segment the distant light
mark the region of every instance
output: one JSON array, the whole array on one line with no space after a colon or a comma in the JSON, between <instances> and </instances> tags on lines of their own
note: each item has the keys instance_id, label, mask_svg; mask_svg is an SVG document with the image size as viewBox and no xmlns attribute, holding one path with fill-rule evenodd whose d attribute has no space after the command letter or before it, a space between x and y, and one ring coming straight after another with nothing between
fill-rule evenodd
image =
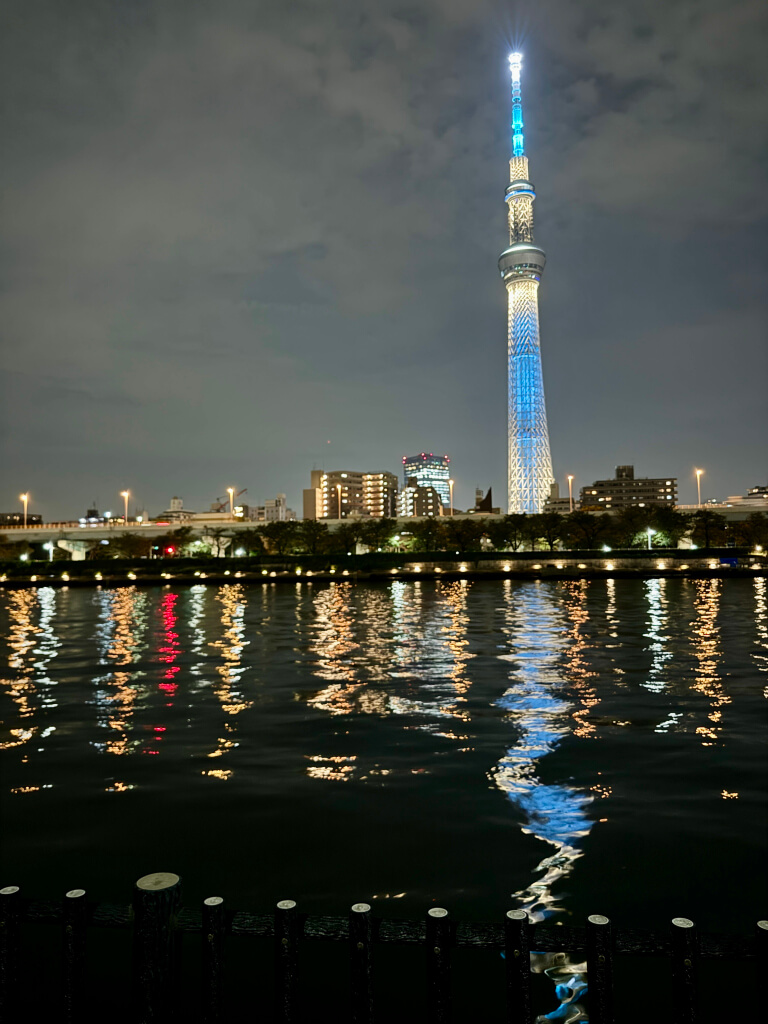
<instances>
[{"instance_id":1,"label":"distant light","mask_svg":"<svg viewBox=\"0 0 768 1024\"><path fill-rule=\"evenodd\" d=\"M509 63L522 63L522 54L518 52L509 54Z\"/></svg>"},{"instance_id":2,"label":"distant light","mask_svg":"<svg viewBox=\"0 0 768 1024\"><path fill-rule=\"evenodd\" d=\"M241 557L245 555L245 549L241 548L238 548L235 553L237 557Z\"/></svg>"},{"instance_id":3,"label":"distant light","mask_svg":"<svg viewBox=\"0 0 768 1024\"><path fill-rule=\"evenodd\" d=\"M610 546L606 544L605 543L601 549L605 552L609 552L612 550Z\"/></svg>"},{"instance_id":4,"label":"distant light","mask_svg":"<svg viewBox=\"0 0 768 1024\"><path fill-rule=\"evenodd\" d=\"M537 563L533 565L533 569L537 569L537 570L542 568L542 565Z\"/></svg>"},{"instance_id":5,"label":"distant light","mask_svg":"<svg viewBox=\"0 0 768 1024\"><path fill-rule=\"evenodd\" d=\"M23 552L20 556L20 560L23 561L27 561L28 559L28 554Z\"/></svg>"},{"instance_id":6,"label":"distant light","mask_svg":"<svg viewBox=\"0 0 768 1024\"><path fill-rule=\"evenodd\" d=\"M613 571L615 565L611 562L606 562L605 566L606 570L611 571Z\"/></svg>"}]
</instances>

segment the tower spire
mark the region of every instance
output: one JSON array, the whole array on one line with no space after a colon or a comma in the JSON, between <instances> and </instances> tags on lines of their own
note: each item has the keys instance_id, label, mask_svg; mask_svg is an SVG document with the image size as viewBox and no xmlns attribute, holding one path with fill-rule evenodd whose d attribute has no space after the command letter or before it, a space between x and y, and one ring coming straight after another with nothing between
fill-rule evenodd
<instances>
[{"instance_id":1,"label":"tower spire","mask_svg":"<svg viewBox=\"0 0 768 1024\"><path fill-rule=\"evenodd\" d=\"M542 511L552 483L552 469L544 394L540 348L538 306L538 288L546 261L545 251L533 244L533 208L535 190L528 176L528 159L525 154L521 92L521 53L512 53L509 58L512 87L512 155L509 163L511 179L504 196L508 207L509 247L499 256L499 269L508 293L508 512L536 513Z\"/></svg>"},{"instance_id":2,"label":"tower spire","mask_svg":"<svg viewBox=\"0 0 768 1024\"><path fill-rule=\"evenodd\" d=\"M512 157L525 157L523 128L524 128L522 108L521 89L521 73L522 55L518 52L510 54L509 59L512 87L512 119L511 123L512 133Z\"/></svg>"}]
</instances>

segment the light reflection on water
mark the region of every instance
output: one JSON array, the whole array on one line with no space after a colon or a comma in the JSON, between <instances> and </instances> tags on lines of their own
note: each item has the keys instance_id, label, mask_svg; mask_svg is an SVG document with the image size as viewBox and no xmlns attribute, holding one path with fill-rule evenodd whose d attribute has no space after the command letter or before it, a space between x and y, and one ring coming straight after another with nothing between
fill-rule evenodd
<instances>
[{"instance_id":1,"label":"light reflection on water","mask_svg":"<svg viewBox=\"0 0 768 1024\"><path fill-rule=\"evenodd\" d=\"M499 657L512 663L511 685L496 702L505 712L518 737L490 774L493 780L524 816L520 822L521 829L555 849L533 869L542 875L536 881L513 895L522 907L537 921L560 909L551 888L573 870L573 865L584 854L577 844L593 827L587 810L594 797L586 791L565 784L543 784L537 774L538 765L568 734L592 735L583 716L588 713L582 688L589 675L584 663L584 641L579 628L588 618L583 604L584 588L569 589L564 608L555 599L551 589L538 586L522 590L505 581L505 632L510 653ZM581 707L568 698L567 676L574 680Z\"/></svg>"},{"instance_id":2,"label":"light reflection on water","mask_svg":"<svg viewBox=\"0 0 768 1024\"><path fill-rule=\"evenodd\" d=\"M537 919L562 912L564 878L577 875L598 821L613 823L632 798L627 780L616 781L618 754L666 779L668 769L654 754L680 750L691 777L718 748L729 747L727 759L706 762L712 777L699 793L702 835L708 827L707 794L730 810L745 799L738 776L745 722L754 722L749 689L757 669L762 683L768 670L767 581L696 580L600 581L563 583L393 581L384 587L339 583L208 587L76 591L16 590L0 593L2 656L0 745L12 800L53 787L59 801L87 790L134 794L129 800L153 799L150 789L170 794L182 778L201 806L221 794L250 794L264 772L276 789L306 786L308 801L334 801L334 793L354 793L363 818L373 787L392 787L403 804L403 829L418 829L418 801L442 803L457 825L472 825L475 805L487 824L500 812L514 829L528 860L511 862L506 889ZM486 843L509 843L509 832L478 822ZM738 630L728 631L727 608L738 607ZM56 774L46 758L56 741ZM400 899L406 886L397 878L391 889ZM530 851L542 842L546 856Z\"/></svg>"}]
</instances>

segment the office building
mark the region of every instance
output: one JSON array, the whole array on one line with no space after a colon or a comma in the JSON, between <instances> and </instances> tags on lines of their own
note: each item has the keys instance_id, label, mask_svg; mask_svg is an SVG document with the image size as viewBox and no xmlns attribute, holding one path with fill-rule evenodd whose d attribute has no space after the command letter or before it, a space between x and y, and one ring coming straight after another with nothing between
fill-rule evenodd
<instances>
[{"instance_id":1,"label":"office building","mask_svg":"<svg viewBox=\"0 0 768 1024\"><path fill-rule=\"evenodd\" d=\"M410 478L416 478L416 486L434 488L440 498L442 505L446 508L450 508L450 460L447 455L437 456L431 453L422 452L417 455L403 457L403 479L406 487Z\"/></svg>"},{"instance_id":2,"label":"office building","mask_svg":"<svg viewBox=\"0 0 768 1024\"><path fill-rule=\"evenodd\" d=\"M633 465L616 466L616 474L613 479L596 481L580 490L580 508L585 509L613 510L634 506L657 504L673 506L677 505L677 478L672 477L654 478L635 478Z\"/></svg>"}]
</instances>

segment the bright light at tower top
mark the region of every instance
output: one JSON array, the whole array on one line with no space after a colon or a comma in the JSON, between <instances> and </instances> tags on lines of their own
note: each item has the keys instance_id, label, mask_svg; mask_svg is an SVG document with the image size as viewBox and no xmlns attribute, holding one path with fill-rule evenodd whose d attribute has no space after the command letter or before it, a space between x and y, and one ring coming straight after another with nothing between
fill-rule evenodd
<instances>
[{"instance_id":1,"label":"bright light at tower top","mask_svg":"<svg viewBox=\"0 0 768 1024\"><path fill-rule=\"evenodd\" d=\"M525 155L524 146L521 88L520 82L522 54L516 52L509 55L509 60L512 83L512 153L514 157L520 157Z\"/></svg>"}]
</instances>

